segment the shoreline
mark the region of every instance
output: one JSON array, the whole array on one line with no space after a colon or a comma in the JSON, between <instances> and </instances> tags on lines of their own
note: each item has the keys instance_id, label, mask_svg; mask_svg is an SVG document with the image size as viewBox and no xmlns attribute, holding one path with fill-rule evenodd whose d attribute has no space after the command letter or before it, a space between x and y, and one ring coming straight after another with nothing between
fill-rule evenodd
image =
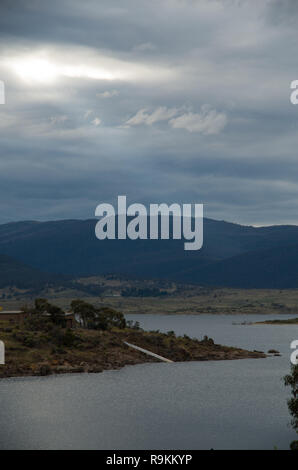
<instances>
[{"instance_id":1,"label":"shoreline","mask_svg":"<svg viewBox=\"0 0 298 470\"><path fill-rule=\"evenodd\" d=\"M132 363L126 363L120 366L116 367L107 368L100 370L92 370L92 368L87 370L76 370L76 368L64 369L63 371L59 370L52 370L50 374L35 374L13 375L6 376L1 374L1 368L0 371L0 384L2 380L34 378L47 377L47 378L52 377L54 378L66 375L68 376L77 375L100 374L100 373L112 371L119 371L127 367L131 367L144 365L149 364L162 364L163 362L158 360L154 361L147 360L149 361L143 361ZM235 361L249 359L264 359L271 356L264 353L264 356L243 357L239 357L218 359L209 359L202 361L197 360L189 361L176 361L176 363L199 362L214 362ZM172 363L175 364L175 362Z\"/></svg>"},{"instance_id":2,"label":"shoreline","mask_svg":"<svg viewBox=\"0 0 298 470\"><path fill-rule=\"evenodd\" d=\"M53 368L50 373L28 373L20 375L2 375L0 370L0 384L1 380L10 379L17 379L47 377L54 377L66 375L70 376L76 374L97 374L110 371L115 371L123 369L126 367L132 367L137 365L154 364L162 364L162 362L157 360L153 361L148 360L146 361L127 362L120 366L111 367L102 369L95 367L94 368L90 367L87 369L82 370L81 367L74 367L57 369ZM233 361L249 359L264 359L269 356L263 352L262 355L256 356L239 357L216 359L197 360L187 361L176 361L176 363L199 362L214 362Z\"/></svg>"},{"instance_id":3,"label":"shoreline","mask_svg":"<svg viewBox=\"0 0 298 470\"><path fill-rule=\"evenodd\" d=\"M78 373L98 373L108 370L117 370L129 365L133 365L160 362L157 358L151 357L124 344L123 340L143 348L176 362L211 361L248 359L263 359L268 356L263 352L257 351L250 351L239 348L215 344L211 338L206 337L202 340L194 339L184 336L175 336L172 331L167 334L154 331L150 332L126 328L125 330L115 329L111 331L99 331L78 329L74 331L76 341L75 345L58 347L49 344L48 339L42 334L38 333L28 336L27 332L5 331L5 328L0 328L0 337L6 344L6 364L0 366L0 379L5 378L27 377L56 375ZM31 346L27 345L30 339Z\"/></svg>"},{"instance_id":4,"label":"shoreline","mask_svg":"<svg viewBox=\"0 0 298 470\"><path fill-rule=\"evenodd\" d=\"M257 325L276 325L274 326L283 325L297 325L298 327L298 318L296 317L294 318L281 319L271 320L267 320L259 322L255 322L252 324Z\"/></svg>"}]
</instances>

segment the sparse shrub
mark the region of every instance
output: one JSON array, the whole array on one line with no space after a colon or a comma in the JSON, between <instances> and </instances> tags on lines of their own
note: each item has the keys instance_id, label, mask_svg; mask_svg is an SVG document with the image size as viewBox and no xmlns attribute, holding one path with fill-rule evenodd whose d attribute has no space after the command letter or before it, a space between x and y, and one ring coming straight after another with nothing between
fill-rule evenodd
<instances>
[{"instance_id":1,"label":"sparse shrub","mask_svg":"<svg viewBox=\"0 0 298 470\"><path fill-rule=\"evenodd\" d=\"M290 449L293 450L294 450L298 451L298 441L293 441L290 445Z\"/></svg>"},{"instance_id":2,"label":"sparse shrub","mask_svg":"<svg viewBox=\"0 0 298 470\"><path fill-rule=\"evenodd\" d=\"M47 336L49 342L59 347L72 347L78 342L78 338L73 331L69 329L65 330L58 327L55 327Z\"/></svg>"},{"instance_id":3,"label":"sparse shrub","mask_svg":"<svg viewBox=\"0 0 298 470\"><path fill-rule=\"evenodd\" d=\"M292 365L291 370L291 374L287 375L284 379L285 385L291 387L291 397L288 401L288 406L291 416L292 414L292 419L291 423L295 431L298 433L298 365ZM298 450L298 441L293 441L291 444L291 450Z\"/></svg>"},{"instance_id":4,"label":"sparse shrub","mask_svg":"<svg viewBox=\"0 0 298 470\"><path fill-rule=\"evenodd\" d=\"M126 321L126 327L132 329L136 330L140 330L141 329L140 327L140 323L137 321L133 322L131 319L130 321Z\"/></svg>"},{"instance_id":5,"label":"sparse shrub","mask_svg":"<svg viewBox=\"0 0 298 470\"><path fill-rule=\"evenodd\" d=\"M4 328L1 330L6 333L10 333L14 330L12 328L8 327Z\"/></svg>"},{"instance_id":6,"label":"sparse shrub","mask_svg":"<svg viewBox=\"0 0 298 470\"><path fill-rule=\"evenodd\" d=\"M176 335L174 331L172 330L168 331L167 334L166 332L167 336L175 337Z\"/></svg>"},{"instance_id":7,"label":"sparse shrub","mask_svg":"<svg viewBox=\"0 0 298 470\"><path fill-rule=\"evenodd\" d=\"M205 335L202 341L203 344L210 345L210 346L214 345L214 340Z\"/></svg>"},{"instance_id":8,"label":"sparse shrub","mask_svg":"<svg viewBox=\"0 0 298 470\"><path fill-rule=\"evenodd\" d=\"M33 348L37 346L38 344L38 342L34 336L30 334L22 334L24 335L19 335L19 340L23 346L30 348Z\"/></svg>"},{"instance_id":9,"label":"sparse shrub","mask_svg":"<svg viewBox=\"0 0 298 470\"><path fill-rule=\"evenodd\" d=\"M61 339L62 339L62 345L68 347L73 347L77 340L77 338L73 331L69 329L67 329Z\"/></svg>"},{"instance_id":10,"label":"sparse shrub","mask_svg":"<svg viewBox=\"0 0 298 470\"><path fill-rule=\"evenodd\" d=\"M40 366L39 373L40 376L46 376L50 375L52 371L50 366L48 364L44 364Z\"/></svg>"},{"instance_id":11,"label":"sparse shrub","mask_svg":"<svg viewBox=\"0 0 298 470\"><path fill-rule=\"evenodd\" d=\"M49 318L45 317L43 317L40 315L29 316L24 322L24 328L30 331L42 331L46 332L51 330L53 326Z\"/></svg>"},{"instance_id":12,"label":"sparse shrub","mask_svg":"<svg viewBox=\"0 0 298 470\"><path fill-rule=\"evenodd\" d=\"M54 355L61 355L66 354L66 351L61 347L53 347L51 350L51 354Z\"/></svg>"}]
</instances>

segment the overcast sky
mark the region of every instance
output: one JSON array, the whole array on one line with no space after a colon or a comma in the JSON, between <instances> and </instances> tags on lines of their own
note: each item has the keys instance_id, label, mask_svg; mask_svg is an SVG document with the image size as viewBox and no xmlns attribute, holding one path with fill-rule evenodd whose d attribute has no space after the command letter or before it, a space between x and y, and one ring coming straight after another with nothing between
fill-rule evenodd
<instances>
[{"instance_id":1,"label":"overcast sky","mask_svg":"<svg viewBox=\"0 0 298 470\"><path fill-rule=\"evenodd\" d=\"M96 205L102 202L116 203L117 195L127 195L129 202L205 203L205 215L212 218L254 225L298 223L298 107L290 104L290 82L298 78L298 2L293 0L78 0L0 0L0 78L6 86L6 103L0 106L0 222L30 219L47 220L66 218L92 218Z\"/></svg>"}]
</instances>

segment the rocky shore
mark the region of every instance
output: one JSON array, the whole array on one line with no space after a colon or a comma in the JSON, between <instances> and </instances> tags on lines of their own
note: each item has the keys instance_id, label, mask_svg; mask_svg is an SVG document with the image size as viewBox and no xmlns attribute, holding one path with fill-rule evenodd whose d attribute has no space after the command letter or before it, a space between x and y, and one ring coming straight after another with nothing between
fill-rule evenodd
<instances>
[{"instance_id":1,"label":"rocky shore","mask_svg":"<svg viewBox=\"0 0 298 470\"><path fill-rule=\"evenodd\" d=\"M192 361L231 360L253 358L266 358L265 353L218 345L210 338L205 337L201 340L193 339L186 336L178 337L172 332L165 334L158 332L147 332L130 328L120 329L114 328L108 331L98 331L81 329L67 330L55 341L48 335L43 332L28 332L21 329L5 325L0 325L0 339L5 342L6 354L6 365L0 365L0 378L27 376L44 376L52 374L73 373L97 373L106 370L117 369L125 366L150 362L159 362L158 360L143 353L135 350L124 344L124 340L131 343L165 357L175 362Z\"/></svg>"}]
</instances>

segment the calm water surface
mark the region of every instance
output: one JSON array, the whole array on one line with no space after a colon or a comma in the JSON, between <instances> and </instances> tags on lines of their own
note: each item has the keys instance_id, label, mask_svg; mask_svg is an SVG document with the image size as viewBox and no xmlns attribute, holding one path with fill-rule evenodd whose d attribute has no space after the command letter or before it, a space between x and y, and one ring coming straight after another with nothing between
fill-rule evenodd
<instances>
[{"instance_id":1,"label":"calm water surface","mask_svg":"<svg viewBox=\"0 0 298 470\"><path fill-rule=\"evenodd\" d=\"M290 420L286 403L289 391L282 384L282 378L289 370L290 342L298 337L298 326L249 326L232 324L265 319L260 315L227 315L223 316L203 315L198 316L128 315L128 319L138 320L145 329L173 330L177 333L200 338L206 334L212 337L219 343L266 351L271 348L277 349L282 353L282 357L253 360L164 364L147 364L127 367L118 371L108 371L101 374L84 374L35 378L6 379L0 381L0 449L7 449L247 449L259 449L288 448L289 443L296 436L288 424ZM276 315L269 318L281 318Z\"/></svg>"}]
</instances>

